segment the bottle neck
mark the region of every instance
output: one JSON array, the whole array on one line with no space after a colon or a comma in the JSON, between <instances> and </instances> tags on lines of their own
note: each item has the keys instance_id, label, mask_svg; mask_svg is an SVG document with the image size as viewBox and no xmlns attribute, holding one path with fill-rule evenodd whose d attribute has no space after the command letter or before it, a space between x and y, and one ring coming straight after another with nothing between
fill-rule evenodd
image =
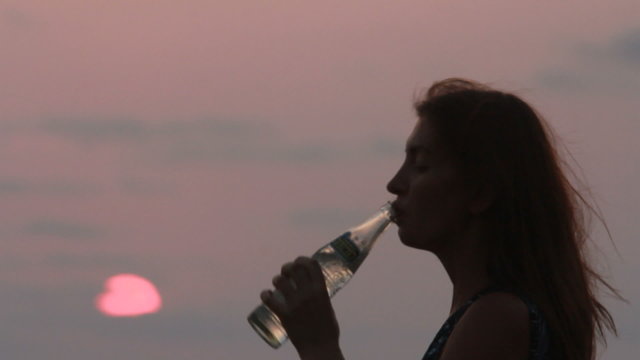
<instances>
[{"instance_id":1,"label":"bottle neck","mask_svg":"<svg viewBox=\"0 0 640 360\"><path fill-rule=\"evenodd\" d=\"M379 237L386 229L392 221L392 212L391 203L388 202L383 206L372 216L359 225L358 225L348 230L351 232L351 240L359 247L361 251L368 251Z\"/></svg>"}]
</instances>

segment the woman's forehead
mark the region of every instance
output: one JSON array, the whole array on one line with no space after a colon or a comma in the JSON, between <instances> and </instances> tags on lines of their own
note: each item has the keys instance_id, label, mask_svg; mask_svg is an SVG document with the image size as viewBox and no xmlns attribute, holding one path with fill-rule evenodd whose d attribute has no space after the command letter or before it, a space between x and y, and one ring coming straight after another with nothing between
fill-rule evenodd
<instances>
[{"instance_id":1,"label":"woman's forehead","mask_svg":"<svg viewBox=\"0 0 640 360\"><path fill-rule=\"evenodd\" d=\"M428 120L421 119L416 124L406 143L406 152L412 151L417 154L417 153L424 154L433 159L449 160L453 161L451 150L446 143L442 142L435 129Z\"/></svg>"},{"instance_id":2,"label":"woman's forehead","mask_svg":"<svg viewBox=\"0 0 640 360\"><path fill-rule=\"evenodd\" d=\"M414 149L419 150L424 150L430 152L434 151L437 144L436 143L434 135L433 130L427 121L419 120L416 124L406 143L406 150Z\"/></svg>"}]
</instances>

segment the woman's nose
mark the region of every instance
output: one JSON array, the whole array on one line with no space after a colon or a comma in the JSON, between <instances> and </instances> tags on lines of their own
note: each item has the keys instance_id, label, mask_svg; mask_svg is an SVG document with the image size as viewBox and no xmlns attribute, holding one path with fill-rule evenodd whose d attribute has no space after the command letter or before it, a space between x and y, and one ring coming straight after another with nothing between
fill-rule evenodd
<instances>
[{"instance_id":1,"label":"woman's nose","mask_svg":"<svg viewBox=\"0 0 640 360\"><path fill-rule=\"evenodd\" d=\"M401 176L401 170L399 170L389 182L388 181L387 188L388 192L393 193L391 194L397 195L401 194L404 190L405 186L402 185Z\"/></svg>"}]
</instances>

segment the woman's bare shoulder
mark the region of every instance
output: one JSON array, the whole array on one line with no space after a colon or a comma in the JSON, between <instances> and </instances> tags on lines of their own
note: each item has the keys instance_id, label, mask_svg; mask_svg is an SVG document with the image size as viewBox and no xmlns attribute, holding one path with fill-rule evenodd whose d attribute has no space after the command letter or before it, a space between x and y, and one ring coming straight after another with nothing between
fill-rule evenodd
<instances>
[{"instance_id":1,"label":"woman's bare shoulder","mask_svg":"<svg viewBox=\"0 0 640 360\"><path fill-rule=\"evenodd\" d=\"M504 292L496 292L482 296L471 305L457 323L449 338L441 356L440 360L462 360L471 359L480 360L489 359L493 360L500 359L509 360L514 359L526 359L529 345L529 317L527 305L516 295Z\"/></svg>"}]
</instances>

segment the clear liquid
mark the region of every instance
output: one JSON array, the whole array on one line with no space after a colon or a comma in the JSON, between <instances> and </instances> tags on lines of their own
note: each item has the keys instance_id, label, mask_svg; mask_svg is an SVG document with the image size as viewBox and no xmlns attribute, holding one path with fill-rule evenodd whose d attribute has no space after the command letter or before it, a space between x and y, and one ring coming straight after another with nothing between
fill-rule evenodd
<instances>
[{"instance_id":1,"label":"clear liquid","mask_svg":"<svg viewBox=\"0 0 640 360\"><path fill-rule=\"evenodd\" d=\"M352 277L364 258L363 253L354 261L350 263L334 249L331 245L327 245L316 252L312 258L318 261L322 269L329 297L335 295ZM272 348L277 348L287 340L288 336L279 319L269 308L262 304L255 309L250 315L248 320L251 325L267 342Z\"/></svg>"},{"instance_id":2,"label":"clear liquid","mask_svg":"<svg viewBox=\"0 0 640 360\"><path fill-rule=\"evenodd\" d=\"M353 274L357 268L356 264L348 263L343 257L339 255L331 245L327 245L314 254L312 258L318 261L322 269L324 275L328 293L331 298L334 295L352 278Z\"/></svg>"}]
</instances>

